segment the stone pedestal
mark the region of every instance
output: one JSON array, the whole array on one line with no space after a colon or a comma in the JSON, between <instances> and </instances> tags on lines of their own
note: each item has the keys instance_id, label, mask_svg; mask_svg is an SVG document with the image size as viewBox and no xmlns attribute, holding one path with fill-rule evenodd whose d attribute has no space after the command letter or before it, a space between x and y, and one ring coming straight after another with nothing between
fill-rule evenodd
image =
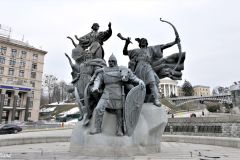
<instances>
[{"instance_id":1,"label":"stone pedestal","mask_svg":"<svg viewBox=\"0 0 240 160\"><path fill-rule=\"evenodd\" d=\"M150 103L146 103L148 104L144 104L137 125L133 134L131 137L125 136L119 137L115 135L116 131L116 115L111 113L105 112L103 119L102 128L102 133L93 135L90 135L89 132L91 126L93 122L93 118L88 127L82 126L82 122L78 122L78 123L73 130L71 138L70 151L74 153L78 153L79 155L98 156L120 156L141 155L160 152L161 148L161 138L167 123L167 115L163 107L159 108Z\"/></svg>"}]
</instances>

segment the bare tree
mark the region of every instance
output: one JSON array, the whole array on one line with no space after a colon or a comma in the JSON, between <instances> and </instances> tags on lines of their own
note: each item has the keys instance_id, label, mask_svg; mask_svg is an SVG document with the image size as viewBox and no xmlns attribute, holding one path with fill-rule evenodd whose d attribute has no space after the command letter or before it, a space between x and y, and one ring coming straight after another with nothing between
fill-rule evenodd
<instances>
[{"instance_id":1,"label":"bare tree","mask_svg":"<svg viewBox=\"0 0 240 160\"><path fill-rule=\"evenodd\" d=\"M48 95L49 101L49 103L52 103L53 101L54 89L57 83L57 79L58 80L56 76L52 75L45 74L47 75L44 75L42 83L43 88L44 88Z\"/></svg>"},{"instance_id":2,"label":"bare tree","mask_svg":"<svg viewBox=\"0 0 240 160\"><path fill-rule=\"evenodd\" d=\"M60 94L60 100L62 101L66 100L67 94L67 83L66 82L62 80L62 81L59 82Z\"/></svg>"},{"instance_id":3,"label":"bare tree","mask_svg":"<svg viewBox=\"0 0 240 160\"><path fill-rule=\"evenodd\" d=\"M58 104L60 102L61 96L60 84L58 83L54 83L53 86L53 97L56 101Z\"/></svg>"},{"instance_id":4,"label":"bare tree","mask_svg":"<svg viewBox=\"0 0 240 160\"><path fill-rule=\"evenodd\" d=\"M49 100L48 98L49 98L46 94L45 95L42 87L41 91L40 104L40 106L45 106L43 105L48 104Z\"/></svg>"}]
</instances>

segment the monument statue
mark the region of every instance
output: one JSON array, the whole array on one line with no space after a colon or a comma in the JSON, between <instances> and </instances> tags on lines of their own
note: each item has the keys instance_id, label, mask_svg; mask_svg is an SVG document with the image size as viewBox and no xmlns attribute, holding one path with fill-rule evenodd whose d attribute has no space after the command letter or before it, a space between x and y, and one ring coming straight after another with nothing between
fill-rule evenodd
<instances>
[{"instance_id":1,"label":"monument statue","mask_svg":"<svg viewBox=\"0 0 240 160\"><path fill-rule=\"evenodd\" d=\"M77 102L81 113L79 114L81 115L79 119L80 120L84 119L83 118L84 110L83 112L84 100L84 95L85 89L87 85L91 79L92 75L93 75L95 70L107 65L103 59L96 58L98 59L90 59L92 58L86 59L80 63L81 62L77 59L75 64L73 64L69 56L65 53L65 54L68 59L72 69L72 74L71 72L72 78L73 78L72 83L75 88L74 92L75 94L76 100ZM96 104L96 99L92 99L91 107L95 102Z\"/></svg>"},{"instance_id":2,"label":"monument statue","mask_svg":"<svg viewBox=\"0 0 240 160\"><path fill-rule=\"evenodd\" d=\"M104 41L108 40L111 36L112 35L111 22L109 22L108 26L108 30L100 32L98 32L99 28L99 24L98 23L94 23L91 28L92 28L92 31L89 33L81 37L78 37L76 34L75 37L78 41L80 43L77 45L72 38L68 36L67 38L68 38L72 41L73 45L84 53L92 56L92 58L104 58L104 51L102 46Z\"/></svg>"},{"instance_id":3,"label":"monument statue","mask_svg":"<svg viewBox=\"0 0 240 160\"><path fill-rule=\"evenodd\" d=\"M73 78L72 83L75 87L75 96L81 113L81 117L78 119L82 121L83 117L84 95L85 89L95 71L99 68L101 68L106 65L104 58L103 60L104 55L104 51L102 47L104 41L105 41L110 38L112 34L111 23L109 23L108 27L110 28L106 31L102 32L98 32L99 26L96 22L92 26L92 31L84 36L79 38L75 35L76 39L80 42L77 45L72 38L68 36L67 38L69 38L72 42L75 48L72 51L72 57L75 61L75 64L73 64L70 58L67 54L65 54L68 59L72 69L72 74L71 72L72 78ZM89 107L94 108L97 102L93 95L93 99L91 99L91 104L89 104ZM90 115L88 117L92 115L90 113Z\"/></svg>"},{"instance_id":4,"label":"monument statue","mask_svg":"<svg viewBox=\"0 0 240 160\"><path fill-rule=\"evenodd\" d=\"M181 51L180 39L175 27L170 22L159 19L163 22L170 24L174 29L176 36L175 41L165 44L149 46L146 38L135 38L140 47L136 49L127 49L131 42L131 37L125 38L120 34L117 36L126 41L123 51L123 55L128 56L130 60L128 68L123 66L118 66L116 57L112 54L109 58L108 62L109 66L107 66L104 57L103 42L109 39L112 34L111 23L108 24L108 30L103 32L98 32L99 26L97 23L93 23L91 32L81 37L75 36L78 41L77 45L72 38L68 37L72 42L75 48L72 51L72 57L76 62L73 64L70 57L66 54L72 69L72 76L75 89L75 95L81 114L79 121L73 130L71 140L70 151L80 153L84 155L129 155L150 153L159 152L160 150L161 136L167 123L167 116L163 107L161 107L158 85L161 78L168 77L176 80L181 78L184 67L185 53ZM180 51L167 57L163 57L163 50L177 44Z\"/></svg>"},{"instance_id":5,"label":"monument statue","mask_svg":"<svg viewBox=\"0 0 240 160\"><path fill-rule=\"evenodd\" d=\"M117 130L116 135L121 136L123 136L123 112L123 108L128 107L134 107L132 106L124 106L125 97L124 94L125 93L123 84L127 84L129 83L134 84L138 84L142 87L142 91L145 87L145 86L144 82L135 76L130 70L125 67L121 66L118 66L117 61L117 60L113 54L109 57L109 61L108 59L109 67L103 67L94 80L92 90L92 92L99 92L99 87L100 89L103 84L104 86L103 93L94 111L95 122L93 126L93 128L90 132L90 134L94 134L101 133L101 127L104 113L106 108L115 110L117 117ZM139 97L142 99L145 97ZM140 116L138 115L132 115L135 116Z\"/></svg>"},{"instance_id":6,"label":"monument statue","mask_svg":"<svg viewBox=\"0 0 240 160\"><path fill-rule=\"evenodd\" d=\"M146 85L147 89L147 91L149 90L151 94L151 95L146 96L146 101L144 102L148 102L151 101L151 97L153 97L153 103L157 106L161 106L160 100L159 89L158 90L159 78L161 78L168 77L174 79L181 79L181 68L179 65L181 62L182 66L185 58L185 54L183 58L184 59L181 59L183 55L181 49L179 54L175 54L170 56L166 58L163 58L163 50L168 48L171 47L176 44L180 45L180 39L177 33L175 40L175 41L165 44L158 45L152 46L148 46L148 42L146 38L136 38L135 40L139 43L139 47L138 49L128 50L128 45L133 42L130 42L131 38L130 37L126 38L122 37L123 36L119 33L118 32L118 37L125 41L125 45L123 49L123 55L128 55L130 60L129 64L129 68L136 74L136 76L143 80ZM178 62L176 59L177 57L179 60ZM170 64L169 62L174 63ZM175 63L175 67L173 64ZM178 69L177 71L175 70Z\"/></svg>"}]
</instances>

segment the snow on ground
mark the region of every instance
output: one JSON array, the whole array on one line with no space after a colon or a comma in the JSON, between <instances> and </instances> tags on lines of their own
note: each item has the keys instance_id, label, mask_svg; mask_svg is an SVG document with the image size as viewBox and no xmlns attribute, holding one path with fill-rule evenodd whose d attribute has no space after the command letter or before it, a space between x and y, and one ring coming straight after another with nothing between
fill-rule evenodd
<instances>
[{"instance_id":1,"label":"snow on ground","mask_svg":"<svg viewBox=\"0 0 240 160\"><path fill-rule=\"evenodd\" d=\"M69 103L61 102L57 103L59 102L56 102L48 104L48 106L53 105L64 105L66 104L70 105L74 105L76 103Z\"/></svg>"},{"instance_id":2,"label":"snow on ground","mask_svg":"<svg viewBox=\"0 0 240 160\"><path fill-rule=\"evenodd\" d=\"M40 112L50 112L54 111L56 107L50 107L48 108L42 108L41 107Z\"/></svg>"},{"instance_id":3,"label":"snow on ground","mask_svg":"<svg viewBox=\"0 0 240 160\"><path fill-rule=\"evenodd\" d=\"M52 106L53 107L49 107L45 108L45 107L40 109L40 112L53 112L54 111L56 107L63 105L75 105L75 103L71 103L59 102L60 103L55 102L50 104L46 105L48 106Z\"/></svg>"},{"instance_id":4,"label":"snow on ground","mask_svg":"<svg viewBox=\"0 0 240 160\"><path fill-rule=\"evenodd\" d=\"M77 107L75 107L67 111L63 112L62 112L59 114L66 116L64 115L74 114L78 112L79 112L79 108Z\"/></svg>"}]
</instances>

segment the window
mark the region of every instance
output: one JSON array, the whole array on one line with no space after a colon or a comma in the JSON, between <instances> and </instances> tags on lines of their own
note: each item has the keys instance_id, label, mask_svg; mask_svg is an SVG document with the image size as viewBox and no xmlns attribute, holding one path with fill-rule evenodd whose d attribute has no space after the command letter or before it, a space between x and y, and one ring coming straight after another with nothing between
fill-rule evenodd
<instances>
[{"instance_id":1,"label":"window","mask_svg":"<svg viewBox=\"0 0 240 160\"><path fill-rule=\"evenodd\" d=\"M5 57L1 56L0 57L0 63L5 64Z\"/></svg>"},{"instance_id":2,"label":"window","mask_svg":"<svg viewBox=\"0 0 240 160\"><path fill-rule=\"evenodd\" d=\"M24 77L24 70L20 70L19 72L19 76L22 77Z\"/></svg>"},{"instance_id":3,"label":"window","mask_svg":"<svg viewBox=\"0 0 240 160\"><path fill-rule=\"evenodd\" d=\"M32 98L34 98L34 91L32 91Z\"/></svg>"},{"instance_id":4,"label":"window","mask_svg":"<svg viewBox=\"0 0 240 160\"><path fill-rule=\"evenodd\" d=\"M35 82L34 81L30 81L31 86L34 87L35 87Z\"/></svg>"},{"instance_id":5,"label":"window","mask_svg":"<svg viewBox=\"0 0 240 160\"><path fill-rule=\"evenodd\" d=\"M16 62L16 60L14 59L10 59L9 64L9 65L14 66L15 66Z\"/></svg>"},{"instance_id":6,"label":"window","mask_svg":"<svg viewBox=\"0 0 240 160\"><path fill-rule=\"evenodd\" d=\"M27 52L25 51L21 51L21 58L26 58L27 54Z\"/></svg>"},{"instance_id":7,"label":"window","mask_svg":"<svg viewBox=\"0 0 240 160\"><path fill-rule=\"evenodd\" d=\"M9 68L8 73L8 75L14 75L14 69L13 68Z\"/></svg>"},{"instance_id":8,"label":"window","mask_svg":"<svg viewBox=\"0 0 240 160\"><path fill-rule=\"evenodd\" d=\"M31 78L36 78L36 72L31 72Z\"/></svg>"},{"instance_id":9,"label":"window","mask_svg":"<svg viewBox=\"0 0 240 160\"><path fill-rule=\"evenodd\" d=\"M0 74L4 74L4 67L0 67Z\"/></svg>"},{"instance_id":10,"label":"window","mask_svg":"<svg viewBox=\"0 0 240 160\"><path fill-rule=\"evenodd\" d=\"M24 68L26 63L25 61L20 61L20 68Z\"/></svg>"},{"instance_id":11,"label":"window","mask_svg":"<svg viewBox=\"0 0 240 160\"><path fill-rule=\"evenodd\" d=\"M7 47L3 47L3 45L0 49L0 55L5 55L6 53Z\"/></svg>"},{"instance_id":12,"label":"window","mask_svg":"<svg viewBox=\"0 0 240 160\"><path fill-rule=\"evenodd\" d=\"M35 70L37 69L37 63L33 63L32 65L32 69Z\"/></svg>"},{"instance_id":13,"label":"window","mask_svg":"<svg viewBox=\"0 0 240 160\"><path fill-rule=\"evenodd\" d=\"M37 60L38 59L38 55L37 54L33 54L33 60Z\"/></svg>"},{"instance_id":14,"label":"window","mask_svg":"<svg viewBox=\"0 0 240 160\"><path fill-rule=\"evenodd\" d=\"M28 118L32 117L31 116L31 112L28 112Z\"/></svg>"},{"instance_id":15,"label":"window","mask_svg":"<svg viewBox=\"0 0 240 160\"><path fill-rule=\"evenodd\" d=\"M11 55L12 57L16 57L17 55L17 50L16 49L12 49Z\"/></svg>"}]
</instances>

